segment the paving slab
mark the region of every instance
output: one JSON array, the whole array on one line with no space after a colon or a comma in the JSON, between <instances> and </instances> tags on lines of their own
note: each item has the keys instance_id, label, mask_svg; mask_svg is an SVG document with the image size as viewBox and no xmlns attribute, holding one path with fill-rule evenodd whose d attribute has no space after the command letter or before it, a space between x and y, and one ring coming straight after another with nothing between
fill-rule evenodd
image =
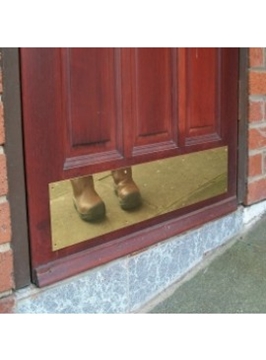
<instances>
[{"instance_id":1,"label":"paving slab","mask_svg":"<svg viewBox=\"0 0 266 360\"><path fill-rule=\"evenodd\" d=\"M154 307L146 312L153 313L266 313L266 215L250 229L239 236L232 246L218 256L210 263L197 272L191 279L182 283L168 298L160 300L160 296L153 301Z\"/></svg>"}]
</instances>

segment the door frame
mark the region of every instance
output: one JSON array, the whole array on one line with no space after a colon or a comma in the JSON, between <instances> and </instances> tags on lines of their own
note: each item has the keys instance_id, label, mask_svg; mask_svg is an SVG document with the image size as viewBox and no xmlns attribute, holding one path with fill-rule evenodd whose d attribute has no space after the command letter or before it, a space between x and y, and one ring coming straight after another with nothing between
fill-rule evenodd
<instances>
[{"instance_id":1,"label":"door frame","mask_svg":"<svg viewBox=\"0 0 266 360\"><path fill-rule=\"evenodd\" d=\"M248 114L249 99L248 96L248 82L249 60L249 48L240 48L239 53L239 96L238 135L238 166L237 189L238 203L241 204L245 202L247 191L248 163L248 121L249 123Z\"/></svg>"},{"instance_id":2,"label":"door frame","mask_svg":"<svg viewBox=\"0 0 266 360\"><path fill-rule=\"evenodd\" d=\"M3 96L4 116L6 140L5 145L5 151L7 158L8 188L8 198L10 207L11 225L12 236L11 241L13 253L14 279L15 289L19 289L29 285L31 282L28 226L26 189L25 180L24 157L23 144L22 121L21 93L20 74L20 61L18 48L2 48L3 84Z\"/></svg>"},{"instance_id":3,"label":"door frame","mask_svg":"<svg viewBox=\"0 0 266 360\"><path fill-rule=\"evenodd\" d=\"M11 209L12 243L14 262L15 289L27 286L33 281L40 286L45 286L52 282L58 281L68 276L73 275L102 264L98 263L99 253L104 259L104 263L152 245L154 234L163 227L162 235L158 242L190 229L192 221L194 226L199 226L213 219L213 206L217 210L216 215L223 216L242 202L245 193L247 149L247 105L248 101L247 90L248 49L240 49L239 96L238 150L237 200L233 198L213 205L206 206L199 221L198 213L200 209L184 215L140 231L142 245L131 240L136 238L136 233L117 239L110 244L106 244L96 249L89 249L80 253L74 254L66 259L62 259L53 266L52 278L50 272L51 264L47 264L40 269L35 279L31 277L29 248L30 244L28 231L27 206L25 179L22 120L19 48L2 48L3 65L4 91L3 97L5 112L6 144L5 148L8 161L9 200ZM66 268L71 268L71 274L65 274ZM119 251L114 252L114 244ZM90 258L90 266L88 266L88 258ZM16 148L10 145L16 143ZM210 206L212 211L207 210Z\"/></svg>"}]
</instances>

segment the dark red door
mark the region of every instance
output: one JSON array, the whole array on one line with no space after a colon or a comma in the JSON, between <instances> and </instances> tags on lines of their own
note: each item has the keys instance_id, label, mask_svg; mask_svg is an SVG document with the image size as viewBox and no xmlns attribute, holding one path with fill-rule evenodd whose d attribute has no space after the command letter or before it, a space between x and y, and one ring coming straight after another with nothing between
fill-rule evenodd
<instances>
[{"instance_id":1,"label":"dark red door","mask_svg":"<svg viewBox=\"0 0 266 360\"><path fill-rule=\"evenodd\" d=\"M53 274L53 268L67 259L85 253L93 260L79 269L85 269L101 262L97 257L95 248L108 244L110 256L106 255L106 260L147 245L139 242L136 249L124 246L124 250L119 253L109 247L120 236L127 236L126 230L94 241L85 242L59 251L52 252L51 242L48 184L60 180L164 158L225 145L229 147L229 188L223 199L235 199L236 189L236 175L235 166L236 156L238 57L238 49L203 48L183 49L169 48L104 48L42 49L21 49L21 68L24 135L32 266L36 281L40 285L59 279L78 270L68 270L49 279L47 264L51 264L49 270ZM48 280L40 281L43 271ZM178 215L172 213L169 219Z\"/></svg>"}]
</instances>

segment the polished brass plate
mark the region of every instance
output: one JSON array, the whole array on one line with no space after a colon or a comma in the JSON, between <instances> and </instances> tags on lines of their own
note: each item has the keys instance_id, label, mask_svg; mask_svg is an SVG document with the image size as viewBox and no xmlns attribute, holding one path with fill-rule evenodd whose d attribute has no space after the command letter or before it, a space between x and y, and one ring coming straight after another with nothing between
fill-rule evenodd
<instances>
[{"instance_id":1,"label":"polished brass plate","mask_svg":"<svg viewBox=\"0 0 266 360\"><path fill-rule=\"evenodd\" d=\"M117 196L114 191L114 184L110 171L94 174L95 189L105 203L106 207L106 217L102 220L94 223L86 222L80 219L73 205L72 187L69 180L61 181L49 184L50 208L52 239L52 250L56 251L102 235L181 208L227 192L228 160L228 151L227 146L186 155L169 158L138 165L132 167L133 177L141 192L142 198L142 206L133 211L125 211L120 208Z\"/></svg>"}]
</instances>

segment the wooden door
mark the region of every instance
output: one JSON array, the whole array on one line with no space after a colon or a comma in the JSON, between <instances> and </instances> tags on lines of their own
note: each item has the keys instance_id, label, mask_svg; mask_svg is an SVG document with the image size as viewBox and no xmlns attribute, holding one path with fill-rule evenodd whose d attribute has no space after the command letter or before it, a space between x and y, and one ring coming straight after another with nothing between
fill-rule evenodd
<instances>
[{"instance_id":1,"label":"wooden door","mask_svg":"<svg viewBox=\"0 0 266 360\"><path fill-rule=\"evenodd\" d=\"M154 221L98 239L53 252L51 248L48 184L56 181L150 161L226 145L230 151L228 192L218 200L227 201L226 212L236 205L236 151L238 80L238 49L202 48L187 49L167 48L65 48L21 49L21 73L25 155L32 265L34 280L38 285L42 286L132 251L137 250L162 239L160 232L151 239L142 242L138 240L134 248L127 240L137 231L144 231L147 227L155 225ZM193 209L167 216L159 221L169 221ZM118 238L122 243L119 249L114 245ZM182 227L176 226L174 232L182 231ZM100 260L98 250L105 253Z\"/></svg>"}]
</instances>

